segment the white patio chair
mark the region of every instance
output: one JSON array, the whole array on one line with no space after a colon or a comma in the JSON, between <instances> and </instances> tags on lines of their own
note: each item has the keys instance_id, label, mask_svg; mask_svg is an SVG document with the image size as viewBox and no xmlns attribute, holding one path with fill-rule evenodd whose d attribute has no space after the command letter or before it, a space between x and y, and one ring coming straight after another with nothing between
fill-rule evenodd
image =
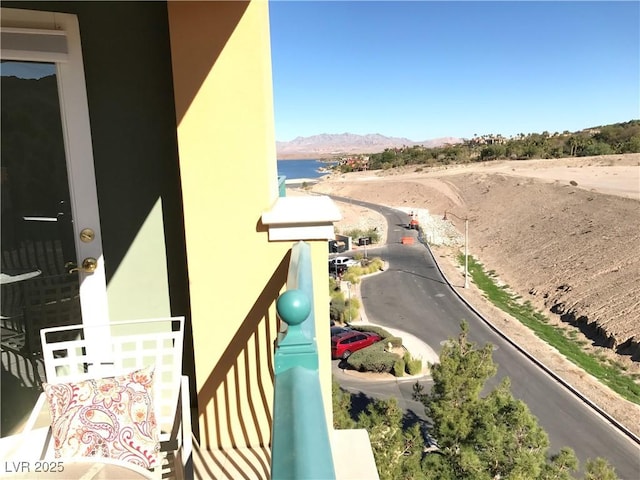
<instances>
[{"instance_id":1,"label":"white patio chair","mask_svg":"<svg viewBox=\"0 0 640 480\"><path fill-rule=\"evenodd\" d=\"M182 375L184 317L115 322L108 325L92 326L81 325L46 328L41 331L42 349L47 384L59 384L114 377L152 366L154 367L154 408L159 432L160 450L159 467L153 469L154 478L192 479L193 475L192 466L192 448L190 406L188 377ZM50 413L46 394L42 392L23 432L28 432L42 422L43 412ZM54 459L52 431L50 426L42 446L32 445L33 449L42 447L40 459ZM51 426L51 415L47 420Z\"/></svg>"}]
</instances>

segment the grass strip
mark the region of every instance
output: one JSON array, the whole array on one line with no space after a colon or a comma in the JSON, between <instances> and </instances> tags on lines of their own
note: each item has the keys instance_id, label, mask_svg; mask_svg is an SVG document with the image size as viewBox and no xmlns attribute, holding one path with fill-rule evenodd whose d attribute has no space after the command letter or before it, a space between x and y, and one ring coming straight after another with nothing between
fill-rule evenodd
<instances>
[{"instance_id":1,"label":"grass strip","mask_svg":"<svg viewBox=\"0 0 640 480\"><path fill-rule=\"evenodd\" d=\"M594 355L584 351L578 341L570 339L563 329L549 324L544 314L534 309L529 302L522 303L519 298L508 291L508 286L501 286L497 284L491 272L485 272L484 268L470 255L468 259L469 274L475 283L493 304L515 318L534 332L537 336L556 349L577 366L596 378L626 399L640 405L640 386L631 378L625 374L621 366L617 364L612 364ZM459 254L458 260L463 266L464 262L464 254Z\"/></svg>"}]
</instances>

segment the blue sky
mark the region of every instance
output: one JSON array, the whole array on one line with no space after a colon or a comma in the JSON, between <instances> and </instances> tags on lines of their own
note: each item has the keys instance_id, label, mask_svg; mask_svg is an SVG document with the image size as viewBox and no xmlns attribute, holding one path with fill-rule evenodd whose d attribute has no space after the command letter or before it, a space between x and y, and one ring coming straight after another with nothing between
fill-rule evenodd
<instances>
[{"instance_id":1,"label":"blue sky","mask_svg":"<svg viewBox=\"0 0 640 480\"><path fill-rule=\"evenodd\" d=\"M640 1L611 2L449 1L372 2L271 0L270 10L276 138L286 142L296 137L327 133L383 134L419 141L448 136L469 138L476 134L498 133L506 135L574 130L640 118Z\"/></svg>"}]
</instances>

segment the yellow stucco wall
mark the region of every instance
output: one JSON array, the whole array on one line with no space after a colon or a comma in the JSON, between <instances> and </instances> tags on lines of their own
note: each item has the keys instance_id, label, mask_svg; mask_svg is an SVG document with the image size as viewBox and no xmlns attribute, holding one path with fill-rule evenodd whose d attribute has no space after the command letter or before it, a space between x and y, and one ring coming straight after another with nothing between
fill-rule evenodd
<instances>
[{"instance_id":1,"label":"yellow stucco wall","mask_svg":"<svg viewBox=\"0 0 640 480\"><path fill-rule=\"evenodd\" d=\"M273 392L269 356L276 333L276 319L273 304L286 279L286 256L293 242L269 242L266 230L260 223L261 213L270 208L277 196L277 174L274 129L268 13L268 2L260 0L248 2L169 2L168 6L178 128L178 143L183 197L196 374L202 445L211 448L251 445L267 445L269 441ZM321 317L328 318L326 275L314 275L325 301L319 305ZM327 355L323 360L324 388L330 401L330 374ZM313 248L316 262L320 257L320 245L324 248L321 266L326 264L326 241Z\"/></svg>"}]
</instances>

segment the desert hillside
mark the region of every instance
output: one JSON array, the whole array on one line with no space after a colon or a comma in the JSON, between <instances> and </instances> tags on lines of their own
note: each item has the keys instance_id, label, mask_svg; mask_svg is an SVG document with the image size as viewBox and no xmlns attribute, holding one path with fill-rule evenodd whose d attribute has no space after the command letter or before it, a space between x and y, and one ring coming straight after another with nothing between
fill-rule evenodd
<instances>
[{"instance_id":1,"label":"desert hillside","mask_svg":"<svg viewBox=\"0 0 640 480\"><path fill-rule=\"evenodd\" d=\"M306 137L298 137L290 141L276 141L278 159L300 159L333 158L337 155L366 154L381 152L387 148L399 148L412 145L422 145L429 148L450 144L460 143L462 139L450 137L439 138L417 142L406 138L394 137L389 137L379 134L360 135L348 133L340 134L323 134Z\"/></svg>"},{"instance_id":2,"label":"desert hillside","mask_svg":"<svg viewBox=\"0 0 640 480\"><path fill-rule=\"evenodd\" d=\"M640 180L640 154L550 160L504 161L431 169L412 166L399 169L331 175L313 187L314 192L340 195L396 207L423 208L441 219L445 209L469 220L470 253L498 275L511 289L561 323L575 325L597 346L609 347L627 359L640 360ZM462 222L454 219L462 232Z\"/></svg>"}]
</instances>

